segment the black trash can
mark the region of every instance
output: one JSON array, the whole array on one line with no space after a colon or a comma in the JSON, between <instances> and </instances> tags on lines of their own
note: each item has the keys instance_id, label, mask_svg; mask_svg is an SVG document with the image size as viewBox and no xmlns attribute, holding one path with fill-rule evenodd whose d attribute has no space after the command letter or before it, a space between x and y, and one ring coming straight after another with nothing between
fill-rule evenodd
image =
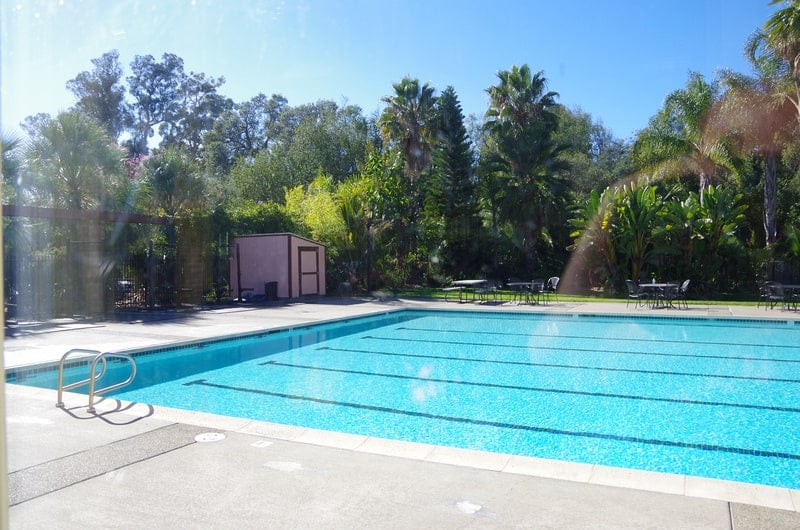
<instances>
[{"instance_id":1,"label":"black trash can","mask_svg":"<svg viewBox=\"0 0 800 530\"><path fill-rule=\"evenodd\" d=\"M278 285L278 281L267 281L264 285L265 300L270 301L274 301L278 299L277 293Z\"/></svg>"}]
</instances>

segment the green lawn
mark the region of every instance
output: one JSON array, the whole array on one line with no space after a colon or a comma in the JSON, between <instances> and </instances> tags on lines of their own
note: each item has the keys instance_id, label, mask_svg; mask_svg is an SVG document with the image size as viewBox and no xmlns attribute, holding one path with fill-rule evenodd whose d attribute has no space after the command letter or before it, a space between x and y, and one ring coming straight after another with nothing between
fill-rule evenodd
<instances>
[{"instance_id":1,"label":"green lawn","mask_svg":"<svg viewBox=\"0 0 800 530\"><path fill-rule=\"evenodd\" d=\"M405 288L391 291L391 296L405 298L439 300L444 300L445 292L440 288ZM627 303L627 297L617 297L617 298L594 296L580 295L571 295L559 293L557 298L561 302L578 302L582 303L599 302L612 302ZM757 300L749 300L737 299L730 295L722 296L721 294L718 299L712 300L701 299L695 300L689 299L688 304L721 305L737 305L748 306L757 304ZM501 289L498 293L498 301L511 301L513 296L511 291ZM450 299L454 296L451 292Z\"/></svg>"}]
</instances>

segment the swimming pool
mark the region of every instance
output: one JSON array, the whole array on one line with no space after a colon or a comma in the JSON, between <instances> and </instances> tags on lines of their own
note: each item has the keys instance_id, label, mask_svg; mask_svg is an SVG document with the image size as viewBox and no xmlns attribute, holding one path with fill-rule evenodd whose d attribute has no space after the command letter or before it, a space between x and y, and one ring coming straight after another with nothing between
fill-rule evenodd
<instances>
[{"instance_id":1,"label":"swimming pool","mask_svg":"<svg viewBox=\"0 0 800 530\"><path fill-rule=\"evenodd\" d=\"M779 321L407 310L373 317L164 350L136 357L139 370L135 384L114 394L120 399L371 436L604 465L701 476L795 488L800 488L800 437L798 431L800 368L800 325L790 321ZM53 387L54 371L9 371L8 382Z\"/></svg>"}]
</instances>

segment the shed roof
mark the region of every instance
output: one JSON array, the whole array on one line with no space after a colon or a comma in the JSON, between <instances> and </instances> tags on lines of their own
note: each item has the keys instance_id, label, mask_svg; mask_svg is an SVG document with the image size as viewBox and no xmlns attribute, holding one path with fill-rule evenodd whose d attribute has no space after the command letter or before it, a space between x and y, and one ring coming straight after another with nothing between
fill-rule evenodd
<instances>
[{"instance_id":1,"label":"shed roof","mask_svg":"<svg viewBox=\"0 0 800 530\"><path fill-rule=\"evenodd\" d=\"M253 234L238 235L234 238L264 237L269 237L288 236L296 238L301 239L312 244L318 245L323 247L327 247L324 244L296 234L287 232L281 233L275 233Z\"/></svg>"}]
</instances>

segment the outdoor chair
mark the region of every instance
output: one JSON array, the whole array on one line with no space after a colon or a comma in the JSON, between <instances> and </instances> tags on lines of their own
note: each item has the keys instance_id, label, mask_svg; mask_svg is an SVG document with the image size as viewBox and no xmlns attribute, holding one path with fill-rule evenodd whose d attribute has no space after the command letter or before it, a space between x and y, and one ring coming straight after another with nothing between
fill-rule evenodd
<instances>
[{"instance_id":1,"label":"outdoor chair","mask_svg":"<svg viewBox=\"0 0 800 530\"><path fill-rule=\"evenodd\" d=\"M448 297L452 294L457 293L458 297L458 301L461 302L462 298L463 287L459 286L453 286L443 287L444 297L444 301L448 301Z\"/></svg>"},{"instance_id":2,"label":"outdoor chair","mask_svg":"<svg viewBox=\"0 0 800 530\"><path fill-rule=\"evenodd\" d=\"M783 285L778 282L770 281L764 283L767 291L767 296L765 308L773 309L779 302L781 305L781 309L786 309L786 299Z\"/></svg>"},{"instance_id":3,"label":"outdoor chair","mask_svg":"<svg viewBox=\"0 0 800 530\"><path fill-rule=\"evenodd\" d=\"M649 296L646 292L641 290L637 284L631 280L626 280L626 284L628 292L628 297L626 305L627 308L631 300L636 300L636 307L643 305L649 305Z\"/></svg>"},{"instance_id":4,"label":"outdoor chair","mask_svg":"<svg viewBox=\"0 0 800 530\"><path fill-rule=\"evenodd\" d=\"M545 294L548 298L551 294L557 303L558 302L557 293L557 289L560 278L556 276L549 278L545 284L544 289Z\"/></svg>"},{"instance_id":5,"label":"outdoor chair","mask_svg":"<svg viewBox=\"0 0 800 530\"><path fill-rule=\"evenodd\" d=\"M687 278L681 285L678 290L678 300L679 306L681 302L682 302L685 309L688 309L688 291L691 280Z\"/></svg>"},{"instance_id":6,"label":"outdoor chair","mask_svg":"<svg viewBox=\"0 0 800 530\"><path fill-rule=\"evenodd\" d=\"M662 289L661 295L664 301L664 305L667 307L674 308L676 303L680 304L680 289L682 285L681 282L675 281L669 281L667 286Z\"/></svg>"},{"instance_id":7,"label":"outdoor chair","mask_svg":"<svg viewBox=\"0 0 800 530\"><path fill-rule=\"evenodd\" d=\"M765 306L769 304L769 290L767 287L766 282L762 280L757 281L758 296L757 307L761 307L760 306L762 302L766 305Z\"/></svg>"},{"instance_id":8,"label":"outdoor chair","mask_svg":"<svg viewBox=\"0 0 800 530\"><path fill-rule=\"evenodd\" d=\"M527 299L529 291L529 284L524 283L521 279L514 277L509 278L506 284L511 293L511 302L518 302L524 300L522 299Z\"/></svg>"},{"instance_id":9,"label":"outdoor chair","mask_svg":"<svg viewBox=\"0 0 800 530\"><path fill-rule=\"evenodd\" d=\"M496 302L498 297L498 282L491 280L490 279L485 286L475 289L474 293L480 301L489 301L490 299Z\"/></svg>"},{"instance_id":10,"label":"outdoor chair","mask_svg":"<svg viewBox=\"0 0 800 530\"><path fill-rule=\"evenodd\" d=\"M545 303L546 290L545 292L546 281L543 279L535 279L531 281L529 288L526 301L529 303L537 304L540 302Z\"/></svg>"}]
</instances>

